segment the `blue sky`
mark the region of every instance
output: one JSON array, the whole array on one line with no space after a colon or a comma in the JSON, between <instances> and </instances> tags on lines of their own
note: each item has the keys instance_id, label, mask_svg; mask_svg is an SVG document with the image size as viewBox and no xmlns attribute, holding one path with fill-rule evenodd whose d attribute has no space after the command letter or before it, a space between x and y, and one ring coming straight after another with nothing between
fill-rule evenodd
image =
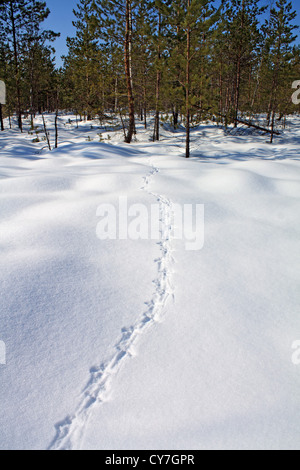
<instances>
[{"instance_id":1,"label":"blue sky","mask_svg":"<svg viewBox=\"0 0 300 470\"><path fill-rule=\"evenodd\" d=\"M51 29L56 32L61 32L61 37L56 40L54 46L56 50L56 59L57 65L61 65L62 61L60 60L60 56L67 53L66 39L68 36L72 37L75 33L75 29L72 24L74 17L73 13L73 9L76 8L77 2L76 0L46 0L47 5L51 12L47 20L43 24L44 29Z\"/></svg>"},{"instance_id":2,"label":"blue sky","mask_svg":"<svg viewBox=\"0 0 300 470\"><path fill-rule=\"evenodd\" d=\"M77 0L46 0L48 6L51 12L48 18L44 23L44 28L48 30L48 28L61 33L61 37L56 40L55 44L57 60L57 64L59 67L62 63L60 56L67 53L66 40L67 36L74 36L75 32L72 22L74 18L73 11L77 4ZM292 0L293 7L298 13L297 23L300 27L300 0ZM298 33L300 37L300 29Z\"/></svg>"}]
</instances>

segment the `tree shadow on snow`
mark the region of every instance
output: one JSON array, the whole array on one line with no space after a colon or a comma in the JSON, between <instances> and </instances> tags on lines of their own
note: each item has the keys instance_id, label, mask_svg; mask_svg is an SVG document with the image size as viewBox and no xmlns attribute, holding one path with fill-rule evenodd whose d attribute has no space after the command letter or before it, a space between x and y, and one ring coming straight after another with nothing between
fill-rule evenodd
<instances>
[{"instance_id":1,"label":"tree shadow on snow","mask_svg":"<svg viewBox=\"0 0 300 470\"><path fill-rule=\"evenodd\" d=\"M71 153L80 157L93 160L104 159L111 157L124 157L128 158L140 155L144 155L143 152L130 146L125 147L126 144L114 145L103 143L88 142L80 143L65 142L58 148L50 153L55 157L55 153L64 155Z\"/></svg>"}]
</instances>

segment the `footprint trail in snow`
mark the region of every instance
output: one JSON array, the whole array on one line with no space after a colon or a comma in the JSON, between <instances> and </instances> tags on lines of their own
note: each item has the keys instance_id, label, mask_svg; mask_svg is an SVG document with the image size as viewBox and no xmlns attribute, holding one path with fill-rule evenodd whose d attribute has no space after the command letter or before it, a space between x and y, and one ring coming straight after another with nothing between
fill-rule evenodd
<instances>
[{"instance_id":1,"label":"footprint trail in snow","mask_svg":"<svg viewBox=\"0 0 300 470\"><path fill-rule=\"evenodd\" d=\"M121 330L121 337L114 348L114 353L111 358L104 362L99 367L95 367L90 370L90 378L81 395L80 401L74 414L56 425L56 435L48 450L75 450L80 449L86 427L94 406L104 403L111 388L113 379L127 360L135 354L134 348L140 336L156 323L162 320L168 300L174 297L174 290L171 283L173 258L172 240L173 222L174 216L171 201L165 197L151 192L150 188L151 180L160 170L151 164L152 169L149 175L144 178L144 184L141 189L157 200L159 204L161 238L159 242L160 248L160 256L156 261L158 273L157 278L153 281L155 285L155 291L151 300L147 304L147 309L133 326Z\"/></svg>"}]
</instances>

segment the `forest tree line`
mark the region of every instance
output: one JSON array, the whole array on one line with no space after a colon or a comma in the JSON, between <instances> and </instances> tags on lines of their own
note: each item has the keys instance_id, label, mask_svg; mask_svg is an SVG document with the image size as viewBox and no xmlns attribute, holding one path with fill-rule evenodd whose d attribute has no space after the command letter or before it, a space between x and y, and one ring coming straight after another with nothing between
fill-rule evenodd
<instances>
[{"instance_id":1,"label":"forest tree line","mask_svg":"<svg viewBox=\"0 0 300 470\"><path fill-rule=\"evenodd\" d=\"M50 13L45 2L30 0L0 0L0 79L5 81L7 88L7 104L0 109L1 128L4 129L3 117L17 117L18 126L22 132L24 116L30 116L33 127L35 116L44 112L71 111L86 120L97 118L104 120L109 116L116 116L123 123L124 139L129 144L135 136L137 120L141 120L146 129L149 125L149 115L154 116L153 140L159 140L161 117L167 115L175 128L181 123L186 127L186 156L189 157L190 139L190 127L204 120L213 119L226 125L237 125L240 118L264 114L266 118L265 126L273 132L278 122L297 110L291 100L291 86L294 80L300 79L300 49L297 43L296 11L288 0L267 1L247 0L225 0L221 2L208 0L79 0L74 11L75 36L67 39L68 53L63 59L63 66L59 69L55 66L53 42L59 36L58 32L43 29L43 23Z\"/></svg>"}]
</instances>

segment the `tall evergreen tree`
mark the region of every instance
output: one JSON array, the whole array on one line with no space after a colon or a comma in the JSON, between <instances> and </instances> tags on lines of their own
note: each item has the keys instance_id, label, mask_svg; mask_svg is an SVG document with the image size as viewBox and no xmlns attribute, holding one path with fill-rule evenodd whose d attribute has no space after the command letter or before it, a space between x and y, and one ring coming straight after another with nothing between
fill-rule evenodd
<instances>
[{"instance_id":1,"label":"tall evergreen tree","mask_svg":"<svg viewBox=\"0 0 300 470\"><path fill-rule=\"evenodd\" d=\"M174 69L178 71L178 80L185 92L185 107L186 141L186 158L190 158L190 137L191 115L194 102L197 97L194 93L194 79L193 68L201 56L205 41L215 25L218 18L218 14L212 4L212 0L174 0L169 2L165 11L169 19L174 48L171 59Z\"/></svg>"},{"instance_id":2,"label":"tall evergreen tree","mask_svg":"<svg viewBox=\"0 0 300 470\"><path fill-rule=\"evenodd\" d=\"M72 95L72 105L76 111L83 115L89 120L99 111L100 105L99 99L101 78L101 53L98 46L96 31L98 27L98 21L95 10L95 2L92 0L80 0L76 9L73 10L76 19L73 23L76 29L76 34L75 38L68 38L67 43L69 48L69 52L64 64L67 77Z\"/></svg>"},{"instance_id":3,"label":"tall evergreen tree","mask_svg":"<svg viewBox=\"0 0 300 470\"><path fill-rule=\"evenodd\" d=\"M228 94L228 104L230 108L232 117L236 127L241 97L241 88L242 80L245 79L246 73L257 54L261 41L261 37L259 29L259 20L261 15L266 11L266 7L260 7L257 0L230 0L224 4L224 23L223 42L224 46L223 51L227 60L230 65L230 77L229 81L232 85L231 91ZM249 81L247 81L247 87L249 87Z\"/></svg>"},{"instance_id":4,"label":"tall evergreen tree","mask_svg":"<svg viewBox=\"0 0 300 470\"><path fill-rule=\"evenodd\" d=\"M270 19L264 26L264 30L267 35L268 59L266 74L269 78L270 90L270 95L268 109L268 123L271 123L271 144L273 141L276 112L282 110L282 100L281 91L284 90L283 94L287 93L288 88L287 77L291 76L292 70L292 61L294 54L294 49L293 44L296 38L294 34L296 27L293 22L298 14L293 10L292 3L285 0L277 0L275 5L271 10Z\"/></svg>"},{"instance_id":5,"label":"tall evergreen tree","mask_svg":"<svg viewBox=\"0 0 300 470\"><path fill-rule=\"evenodd\" d=\"M23 127L22 122L22 113L27 104L24 99L24 87L22 83L24 76L24 63L28 58L31 65L31 73L38 73L39 62L35 59L34 49L45 47L45 41L54 40L57 35L51 31L41 31L40 26L43 21L47 18L50 12L45 2L33 0L2 0L0 7L0 27L5 35L5 42L11 53L11 58L13 65L14 84L16 107L19 128L22 132ZM34 84L34 80L31 76L31 88ZM32 87L31 91L32 97L35 91Z\"/></svg>"}]
</instances>

